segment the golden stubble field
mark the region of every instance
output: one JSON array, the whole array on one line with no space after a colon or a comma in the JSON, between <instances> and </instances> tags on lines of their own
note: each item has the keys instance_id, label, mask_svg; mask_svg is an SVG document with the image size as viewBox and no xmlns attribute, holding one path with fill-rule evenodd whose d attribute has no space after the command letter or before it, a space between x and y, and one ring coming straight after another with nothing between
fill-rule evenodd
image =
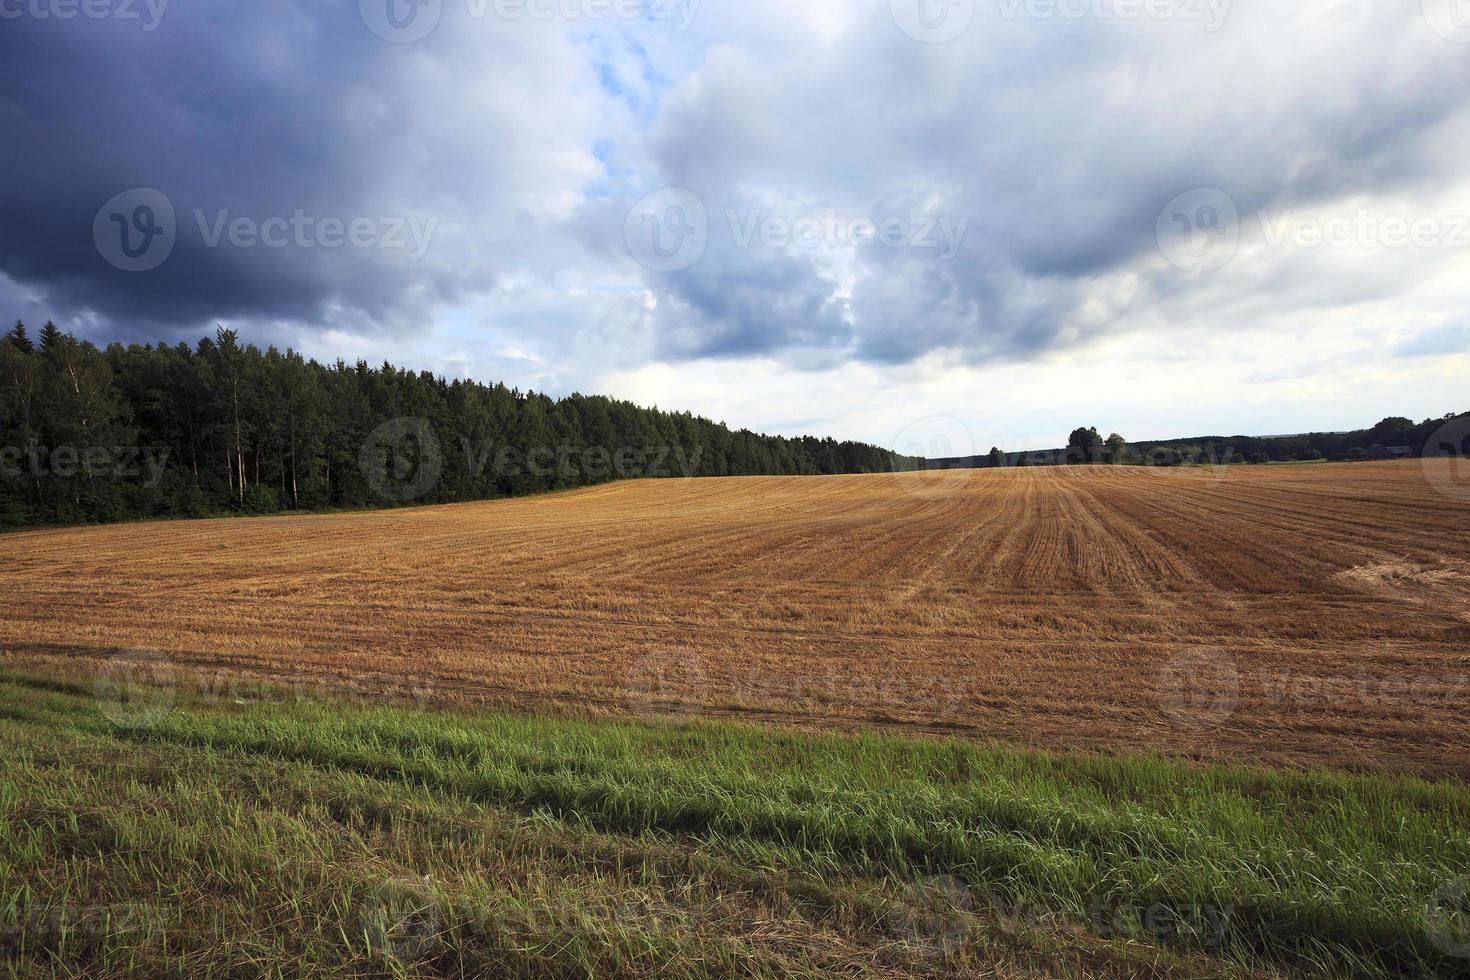
<instances>
[{"instance_id":1,"label":"golden stubble field","mask_svg":"<svg viewBox=\"0 0 1470 980\"><path fill-rule=\"evenodd\" d=\"M1071 748L1144 749L1204 758L1333 764L1391 771L1470 774L1470 502L1434 491L1419 463L1179 469L1088 467L834 477L640 481L536 498L375 513L147 524L20 533L0 537L1 645L8 661L104 673L134 662L223 697L264 679L292 685L343 685L378 697L416 697L456 704L567 706L601 712L690 713L846 728L878 724Z\"/></svg>"}]
</instances>

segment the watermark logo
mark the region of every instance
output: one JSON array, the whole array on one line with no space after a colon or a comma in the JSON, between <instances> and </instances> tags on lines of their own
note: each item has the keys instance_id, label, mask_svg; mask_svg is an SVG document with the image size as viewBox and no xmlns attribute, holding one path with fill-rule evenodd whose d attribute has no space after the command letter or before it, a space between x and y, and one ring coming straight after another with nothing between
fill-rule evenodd
<instances>
[{"instance_id":1,"label":"watermark logo","mask_svg":"<svg viewBox=\"0 0 1470 980\"><path fill-rule=\"evenodd\" d=\"M101 207L94 218L93 233L95 247L105 261L124 272L145 272L157 268L172 255L177 239L177 222L172 204L164 194L153 188L133 188L115 195Z\"/></svg>"},{"instance_id":2,"label":"watermark logo","mask_svg":"<svg viewBox=\"0 0 1470 980\"><path fill-rule=\"evenodd\" d=\"M94 680L94 697L103 716L117 726L127 728L145 728L158 724L172 709L177 695L178 681L176 670L169 660L161 654L138 651L122 651L110 657L99 670Z\"/></svg>"},{"instance_id":3,"label":"watermark logo","mask_svg":"<svg viewBox=\"0 0 1470 980\"><path fill-rule=\"evenodd\" d=\"M894 468L902 473L909 466L916 470L951 469L963 475L956 475L951 479L969 479L980 471L969 465L969 461L983 451L972 430L961 420L953 416L937 415L915 420L894 436L888 447L895 455ZM942 492L931 480L916 478L902 478L897 481L903 492L919 496L948 491L954 484L948 484Z\"/></svg>"},{"instance_id":4,"label":"watermark logo","mask_svg":"<svg viewBox=\"0 0 1470 980\"><path fill-rule=\"evenodd\" d=\"M1432 435L1425 446L1423 456L1424 471L1429 484L1443 496L1462 501L1470 501L1470 413L1449 421Z\"/></svg>"},{"instance_id":5,"label":"watermark logo","mask_svg":"<svg viewBox=\"0 0 1470 980\"><path fill-rule=\"evenodd\" d=\"M964 422L953 416L936 415L917 420L895 435L890 447L897 455L927 460L937 460L974 457L980 450L974 434Z\"/></svg>"},{"instance_id":6,"label":"watermark logo","mask_svg":"<svg viewBox=\"0 0 1470 980\"><path fill-rule=\"evenodd\" d=\"M701 696L708 687L709 679L701 659L694 651L681 648L653 650L637 658L629 672L626 683L627 704L632 713L649 717L672 714L697 714L700 710Z\"/></svg>"},{"instance_id":7,"label":"watermark logo","mask_svg":"<svg viewBox=\"0 0 1470 980\"><path fill-rule=\"evenodd\" d=\"M916 41L929 44L942 44L957 39L968 30L974 18L976 6L975 0L890 0L891 17L902 32Z\"/></svg>"},{"instance_id":8,"label":"watermark logo","mask_svg":"<svg viewBox=\"0 0 1470 980\"><path fill-rule=\"evenodd\" d=\"M421 499L437 487L443 468L443 458L438 437L428 419L408 417L389 420L378 427L366 439L359 455L360 470L371 489L383 497L401 503L407 503Z\"/></svg>"},{"instance_id":9,"label":"watermark logo","mask_svg":"<svg viewBox=\"0 0 1470 980\"><path fill-rule=\"evenodd\" d=\"M1470 0L1421 0L1421 6L1424 18L1432 30L1438 35L1448 41L1460 44L1470 44Z\"/></svg>"},{"instance_id":10,"label":"watermark logo","mask_svg":"<svg viewBox=\"0 0 1470 980\"><path fill-rule=\"evenodd\" d=\"M1449 956L1470 960L1470 877L1462 877L1438 889L1426 905L1426 923L1430 938L1434 945Z\"/></svg>"},{"instance_id":11,"label":"watermark logo","mask_svg":"<svg viewBox=\"0 0 1470 980\"><path fill-rule=\"evenodd\" d=\"M443 13L443 0L359 0L359 11L362 21L373 34L386 41L397 44L413 43L427 37L438 25Z\"/></svg>"},{"instance_id":12,"label":"watermark logo","mask_svg":"<svg viewBox=\"0 0 1470 980\"><path fill-rule=\"evenodd\" d=\"M374 888L367 897L360 919L360 931L367 941L371 952L381 953L403 962L412 963L425 959L435 951L445 926L441 901L430 879L409 877L386 881Z\"/></svg>"},{"instance_id":13,"label":"watermark logo","mask_svg":"<svg viewBox=\"0 0 1470 980\"><path fill-rule=\"evenodd\" d=\"M978 925L974 900L968 889L957 879L951 876L940 876L909 883L890 910L890 922L893 934L904 944L941 958L951 956L961 950Z\"/></svg>"},{"instance_id":14,"label":"watermark logo","mask_svg":"<svg viewBox=\"0 0 1470 980\"><path fill-rule=\"evenodd\" d=\"M1182 728L1197 731L1208 731L1224 723L1234 712L1239 701L1240 679L1233 657L1226 651L1218 648L1202 647L1184 651L1172 659L1160 672L1157 685L1158 701L1165 715Z\"/></svg>"},{"instance_id":15,"label":"watermark logo","mask_svg":"<svg viewBox=\"0 0 1470 980\"><path fill-rule=\"evenodd\" d=\"M1169 202L1161 212L1156 223L1156 238L1161 252L1170 263L1185 271L1200 273L1218 270L1228 264L1235 256L1240 243L1240 225L1238 208L1229 194L1218 188L1200 188L1181 194Z\"/></svg>"},{"instance_id":16,"label":"watermark logo","mask_svg":"<svg viewBox=\"0 0 1470 980\"><path fill-rule=\"evenodd\" d=\"M702 258L709 244L709 220L704 201L692 191L682 188L664 188L645 196L631 208L625 220L624 237L629 254L644 267L657 272L675 272L690 268Z\"/></svg>"}]
</instances>

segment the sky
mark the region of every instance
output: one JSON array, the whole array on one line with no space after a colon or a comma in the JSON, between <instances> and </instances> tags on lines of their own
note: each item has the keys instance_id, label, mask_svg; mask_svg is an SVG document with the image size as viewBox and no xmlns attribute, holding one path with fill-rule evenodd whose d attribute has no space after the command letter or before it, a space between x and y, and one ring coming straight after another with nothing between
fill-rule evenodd
<instances>
[{"instance_id":1,"label":"sky","mask_svg":"<svg viewBox=\"0 0 1470 980\"><path fill-rule=\"evenodd\" d=\"M477 0L0 0L0 316L57 324L96 342L197 340L222 323L257 345L289 346L325 361L366 359L552 393L603 393L774 433L833 435L936 456L1061 445L1078 424L1139 439L1357 428L1392 414L1422 419L1470 407L1470 0Z\"/></svg>"}]
</instances>

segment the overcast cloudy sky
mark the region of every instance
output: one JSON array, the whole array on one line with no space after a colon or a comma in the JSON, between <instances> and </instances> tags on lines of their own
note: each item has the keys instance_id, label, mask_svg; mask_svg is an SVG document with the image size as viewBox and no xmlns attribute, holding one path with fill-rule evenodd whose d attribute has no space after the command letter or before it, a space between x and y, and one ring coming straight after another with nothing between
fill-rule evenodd
<instances>
[{"instance_id":1,"label":"overcast cloudy sky","mask_svg":"<svg viewBox=\"0 0 1470 980\"><path fill-rule=\"evenodd\" d=\"M289 345L322 359L363 357L552 392L603 392L774 432L816 432L923 450L1058 445L1078 422L1138 437L1355 427L1391 413L1424 417L1470 408L1470 0L465 0L0 0L0 315L57 323L98 341L196 338L223 321L257 344Z\"/></svg>"}]
</instances>

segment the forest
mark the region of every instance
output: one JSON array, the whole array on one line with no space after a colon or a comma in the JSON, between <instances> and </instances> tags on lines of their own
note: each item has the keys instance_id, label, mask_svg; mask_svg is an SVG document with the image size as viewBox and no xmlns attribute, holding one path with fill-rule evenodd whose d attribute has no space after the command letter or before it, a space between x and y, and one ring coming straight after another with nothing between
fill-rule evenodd
<instances>
[{"instance_id":1,"label":"forest","mask_svg":"<svg viewBox=\"0 0 1470 980\"><path fill-rule=\"evenodd\" d=\"M558 400L545 394L360 362L324 365L292 351L246 344L224 327L196 344L109 344L103 350L48 323L33 338L19 321L0 343L0 526L15 527L156 518L328 510L480 500L575 488L626 478L863 473L922 468L923 463L870 445L812 437L786 438L739 430L687 413L667 412L605 397L572 394Z\"/></svg>"},{"instance_id":2,"label":"forest","mask_svg":"<svg viewBox=\"0 0 1470 980\"><path fill-rule=\"evenodd\" d=\"M1417 422L1405 417L1386 417L1369 428L1337 432L1318 432L1271 436L1208 436L1156 441L1130 441L1115 432L1104 438L1096 427L1074 429L1065 448L1006 452L995 446L985 455L927 460L927 469L945 469L1098 464L1167 467L1198 465L1342 462L1428 456L1470 457L1470 413L1451 413Z\"/></svg>"}]
</instances>

